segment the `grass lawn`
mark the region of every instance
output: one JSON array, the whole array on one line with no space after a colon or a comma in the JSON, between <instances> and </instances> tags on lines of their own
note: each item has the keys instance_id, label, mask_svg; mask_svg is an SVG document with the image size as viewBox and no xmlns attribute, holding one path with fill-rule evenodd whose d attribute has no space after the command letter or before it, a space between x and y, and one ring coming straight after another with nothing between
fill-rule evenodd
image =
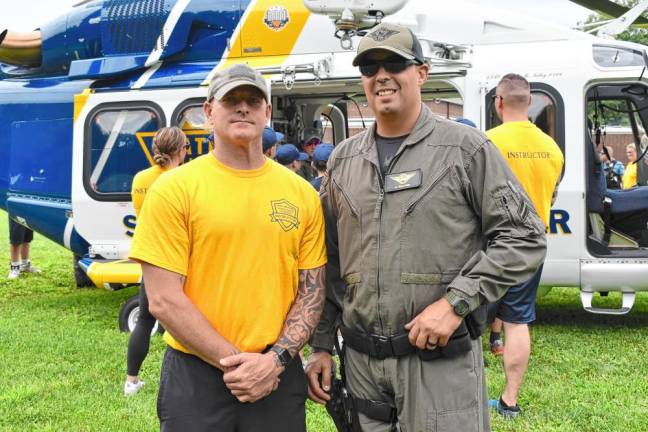
<instances>
[{"instance_id":1,"label":"grass lawn","mask_svg":"<svg viewBox=\"0 0 648 432\"><path fill-rule=\"evenodd\" d=\"M25 275L11 282L5 279L9 260L7 250L1 255L0 300L0 431L153 431L158 429L155 407L159 368L164 347L161 338L155 336L141 375L148 383L139 395L126 399L123 395L127 335L119 332L117 321L120 305L136 292L136 287L114 292L95 289L77 289L74 285L70 252L37 235L33 244L32 261L44 270L42 275ZM517 421L506 421L492 416L494 431L558 431L562 432L605 431L642 432L648 430L648 298L642 294L630 315L619 317L597 316L585 313L581 308L576 290L556 289L539 301L538 321L533 328L533 352L529 371L520 402L525 412ZM486 354L489 392L494 397L500 394L503 384L502 361ZM308 403L308 431L334 431L332 424L321 407ZM0 244L7 244L7 220L0 217ZM619 296L611 295L602 304L619 303Z\"/></svg>"}]
</instances>

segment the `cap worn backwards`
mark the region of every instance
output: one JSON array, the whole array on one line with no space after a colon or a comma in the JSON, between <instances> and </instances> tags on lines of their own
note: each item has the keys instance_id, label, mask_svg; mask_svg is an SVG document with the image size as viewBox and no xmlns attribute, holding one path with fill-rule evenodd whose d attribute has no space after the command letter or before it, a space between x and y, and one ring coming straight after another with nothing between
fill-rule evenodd
<instances>
[{"instance_id":1,"label":"cap worn backwards","mask_svg":"<svg viewBox=\"0 0 648 432\"><path fill-rule=\"evenodd\" d=\"M353 61L353 66L358 66L366 54L374 50L385 50L390 51L408 60L415 60L422 64L425 62L421 45L417 38L411 30L405 27L391 23L383 22L367 33L361 40L358 46L357 54Z\"/></svg>"}]
</instances>

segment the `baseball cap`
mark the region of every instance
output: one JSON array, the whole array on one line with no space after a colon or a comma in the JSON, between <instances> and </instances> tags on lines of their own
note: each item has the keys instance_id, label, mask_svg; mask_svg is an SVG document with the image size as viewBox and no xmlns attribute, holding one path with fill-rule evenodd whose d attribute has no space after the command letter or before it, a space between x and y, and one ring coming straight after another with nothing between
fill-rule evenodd
<instances>
[{"instance_id":1,"label":"baseball cap","mask_svg":"<svg viewBox=\"0 0 648 432\"><path fill-rule=\"evenodd\" d=\"M477 128L476 124L471 120L463 117L459 117L454 120L457 122L474 128Z\"/></svg>"},{"instance_id":2,"label":"baseball cap","mask_svg":"<svg viewBox=\"0 0 648 432\"><path fill-rule=\"evenodd\" d=\"M258 88L263 94L266 100L269 101L269 95L266 83L261 74L245 64L237 64L217 72L212 78L208 90L207 100L214 98L219 101L230 91L240 86L248 85Z\"/></svg>"},{"instance_id":3,"label":"baseball cap","mask_svg":"<svg viewBox=\"0 0 648 432\"><path fill-rule=\"evenodd\" d=\"M313 161L320 162L328 161L329 158L334 147L332 144L327 143L323 143L315 147L313 154Z\"/></svg>"},{"instance_id":4,"label":"baseball cap","mask_svg":"<svg viewBox=\"0 0 648 432\"><path fill-rule=\"evenodd\" d=\"M319 143L320 141L321 143L321 137L322 135L320 130L316 128L308 128L304 130L304 136L303 143L305 144L312 140L313 139L317 139Z\"/></svg>"},{"instance_id":5,"label":"baseball cap","mask_svg":"<svg viewBox=\"0 0 648 432\"><path fill-rule=\"evenodd\" d=\"M268 150L278 142L278 133L273 130L273 129L269 127L265 127L263 131L262 140L263 151L265 152Z\"/></svg>"},{"instance_id":6,"label":"baseball cap","mask_svg":"<svg viewBox=\"0 0 648 432\"><path fill-rule=\"evenodd\" d=\"M383 22L367 33L361 40L358 46L357 54L353 61L353 66L358 66L365 55L371 51L380 49L392 52L408 60L416 60L422 64L425 61L420 43L412 31L408 28L392 23Z\"/></svg>"},{"instance_id":7,"label":"baseball cap","mask_svg":"<svg viewBox=\"0 0 648 432\"><path fill-rule=\"evenodd\" d=\"M277 149L276 156L276 161L283 165L287 165L297 160L303 161L308 160L309 156L305 153L299 151L295 145L291 144L284 144Z\"/></svg>"}]
</instances>

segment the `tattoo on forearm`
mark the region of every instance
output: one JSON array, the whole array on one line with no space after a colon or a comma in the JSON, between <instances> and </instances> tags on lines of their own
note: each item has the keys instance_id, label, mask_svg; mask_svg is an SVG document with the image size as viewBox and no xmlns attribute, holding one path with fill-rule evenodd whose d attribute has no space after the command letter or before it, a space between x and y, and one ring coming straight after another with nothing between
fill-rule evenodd
<instances>
[{"instance_id":1,"label":"tattoo on forearm","mask_svg":"<svg viewBox=\"0 0 648 432\"><path fill-rule=\"evenodd\" d=\"M318 323L324 306L325 294L325 267L323 266L315 269L305 270L299 270L299 284L297 296L287 316L280 336L276 344L288 350L293 357L309 339Z\"/></svg>"}]
</instances>

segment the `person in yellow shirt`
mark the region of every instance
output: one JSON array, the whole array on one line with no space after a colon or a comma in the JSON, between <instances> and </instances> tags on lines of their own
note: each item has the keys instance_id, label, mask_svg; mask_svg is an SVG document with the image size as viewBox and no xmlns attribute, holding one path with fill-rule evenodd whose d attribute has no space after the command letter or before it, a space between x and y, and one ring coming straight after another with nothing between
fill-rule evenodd
<instances>
[{"instance_id":1,"label":"person in yellow shirt","mask_svg":"<svg viewBox=\"0 0 648 432\"><path fill-rule=\"evenodd\" d=\"M635 143L631 143L626 146L626 153L628 160L623 178L623 189L629 189L637 186L637 151Z\"/></svg>"},{"instance_id":2,"label":"person in yellow shirt","mask_svg":"<svg viewBox=\"0 0 648 432\"><path fill-rule=\"evenodd\" d=\"M529 211L528 206L532 205L547 227L551 208L556 195L564 163L563 154L555 141L529 121L529 108L531 101L530 85L525 78L516 74L506 74L497 85L494 101L497 114L503 124L486 132L489 139L495 144L532 202L527 202L525 196L520 206L520 212ZM535 300L542 270L541 264L534 276L524 284L511 288L490 310L497 318L491 329L491 351L495 354L503 354L506 383L505 388L499 400L490 400L489 405L505 417L516 417L520 411L517 401L522 382L527 369L531 347L531 343L528 323L535 321ZM503 322L506 339L502 349L502 343L498 336Z\"/></svg>"},{"instance_id":3,"label":"person in yellow shirt","mask_svg":"<svg viewBox=\"0 0 648 432\"><path fill-rule=\"evenodd\" d=\"M268 89L262 75L241 63L218 72L212 77L204 107L205 115L214 131L214 150L162 176L148 192L135 233L130 258L141 262L152 312L167 330L164 337L168 345L163 361L157 407L161 430L168 431L216 430L225 432L244 431L305 431L306 380L298 353L317 325L323 306L326 256L323 216L318 194L307 182L294 173L264 156L262 148L262 131L272 115Z\"/></svg>"},{"instance_id":4,"label":"person in yellow shirt","mask_svg":"<svg viewBox=\"0 0 648 432\"><path fill-rule=\"evenodd\" d=\"M131 190L132 201L136 216L139 216L147 191L162 173L177 167L183 163L188 145L186 135L177 127L161 128L153 138L153 155L154 165L140 172L134 177ZM151 333L155 323L155 319L149 311L147 295L142 282L139 293L139 313L138 320L130 336L127 351L127 377L124 386L124 396L130 396L138 392L143 386L145 382L139 378L139 372L142 364L148 353Z\"/></svg>"}]
</instances>

